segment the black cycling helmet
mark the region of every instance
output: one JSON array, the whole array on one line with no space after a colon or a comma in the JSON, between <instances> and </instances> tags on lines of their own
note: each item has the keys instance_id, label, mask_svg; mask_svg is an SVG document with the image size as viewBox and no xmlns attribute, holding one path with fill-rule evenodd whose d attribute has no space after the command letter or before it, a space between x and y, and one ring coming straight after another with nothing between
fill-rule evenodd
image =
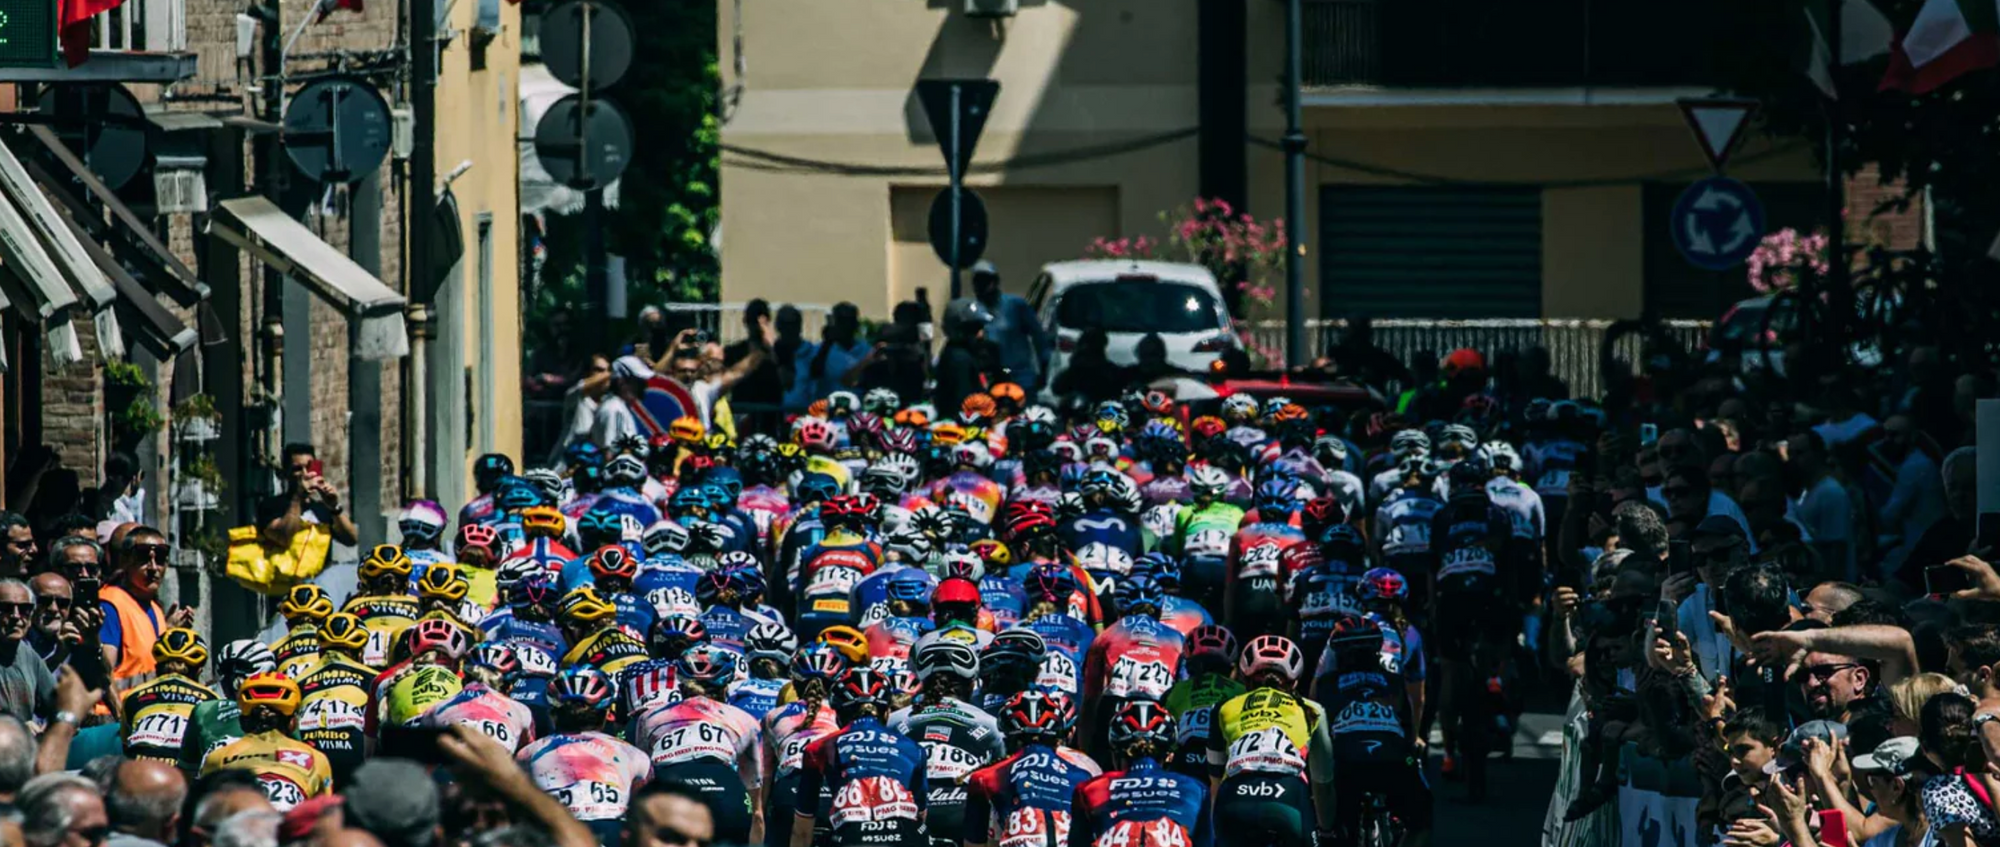
<instances>
[{"instance_id":1,"label":"black cycling helmet","mask_svg":"<svg viewBox=\"0 0 2000 847\"><path fill-rule=\"evenodd\" d=\"M481 456L475 460L473 471L477 490L482 494L490 494L502 477L513 475L516 469L511 458L503 454L490 453Z\"/></svg>"}]
</instances>

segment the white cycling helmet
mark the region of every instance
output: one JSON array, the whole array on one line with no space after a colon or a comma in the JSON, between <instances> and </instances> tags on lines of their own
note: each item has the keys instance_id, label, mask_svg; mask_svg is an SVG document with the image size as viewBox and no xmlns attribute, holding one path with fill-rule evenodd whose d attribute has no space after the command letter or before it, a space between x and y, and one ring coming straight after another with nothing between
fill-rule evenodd
<instances>
[{"instance_id":1,"label":"white cycling helmet","mask_svg":"<svg viewBox=\"0 0 2000 847\"><path fill-rule=\"evenodd\" d=\"M1224 399L1221 405L1222 414L1224 418L1236 422L1246 421L1255 418L1259 411L1258 402L1253 398L1244 394L1235 394Z\"/></svg>"},{"instance_id":2,"label":"white cycling helmet","mask_svg":"<svg viewBox=\"0 0 2000 847\"><path fill-rule=\"evenodd\" d=\"M925 681L942 674L965 680L977 679L979 662L977 654L967 644L947 639L940 639L924 645L913 653L911 663L916 674L920 680Z\"/></svg>"},{"instance_id":3,"label":"white cycling helmet","mask_svg":"<svg viewBox=\"0 0 2000 847\"><path fill-rule=\"evenodd\" d=\"M1239 658L1239 674L1247 680L1271 671L1278 671L1287 681L1296 683L1304 673L1304 656L1300 648L1288 638L1274 635L1265 635L1254 639L1244 647Z\"/></svg>"},{"instance_id":4,"label":"white cycling helmet","mask_svg":"<svg viewBox=\"0 0 2000 847\"><path fill-rule=\"evenodd\" d=\"M1208 464L1199 464L1188 468L1187 479L1191 491L1196 494L1214 497L1220 496L1227 491L1230 482L1227 472Z\"/></svg>"},{"instance_id":5,"label":"white cycling helmet","mask_svg":"<svg viewBox=\"0 0 2000 847\"><path fill-rule=\"evenodd\" d=\"M1390 439L1390 452L1399 459L1418 452L1428 452L1431 446L1430 439L1426 433L1418 429L1406 429L1396 432Z\"/></svg>"},{"instance_id":6,"label":"white cycling helmet","mask_svg":"<svg viewBox=\"0 0 2000 847\"><path fill-rule=\"evenodd\" d=\"M1485 458L1490 467L1497 471L1513 474L1522 471L1522 460L1515 448L1507 441L1495 440L1486 443L1481 449L1481 453Z\"/></svg>"}]
</instances>

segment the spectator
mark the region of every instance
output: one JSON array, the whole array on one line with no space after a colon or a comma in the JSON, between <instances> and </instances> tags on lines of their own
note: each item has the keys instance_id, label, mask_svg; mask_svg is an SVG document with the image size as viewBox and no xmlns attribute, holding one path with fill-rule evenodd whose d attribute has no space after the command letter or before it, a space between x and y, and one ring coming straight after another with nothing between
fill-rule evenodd
<instances>
[{"instance_id":1,"label":"spectator","mask_svg":"<svg viewBox=\"0 0 2000 847\"><path fill-rule=\"evenodd\" d=\"M640 789L635 795L629 810L624 833L623 847L677 847L688 844L707 845L714 840L714 814L697 793L677 783L653 782Z\"/></svg>"},{"instance_id":2,"label":"spectator","mask_svg":"<svg viewBox=\"0 0 2000 847\"><path fill-rule=\"evenodd\" d=\"M1852 503L1847 490L1835 476L1825 445L1816 432L1804 431L1791 436L1787 442L1787 471L1798 493L1791 504L1796 520L1801 523L1819 554L1821 562L1835 574L1850 581L1858 580L1853 553Z\"/></svg>"},{"instance_id":3,"label":"spectator","mask_svg":"<svg viewBox=\"0 0 2000 847\"><path fill-rule=\"evenodd\" d=\"M33 531L24 515L11 511L0 510L0 577L20 578L25 577L37 553L37 543Z\"/></svg>"},{"instance_id":4,"label":"spectator","mask_svg":"<svg viewBox=\"0 0 2000 847\"><path fill-rule=\"evenodd\" d=\"M764 356L758 365L739 382L732 394L732 405L746 416L750 430L776 436L780 431L782 421L781 406L786 383L779 373L780 362L776 357ZM734 366L755 352L754 340L762 322L771 316L771 308L767 301L760 298L747 302L742 315L746 338L726 346L724 353L724 366Z\"/></svg>"},{"instance_id":5,"label":"spectator","mask_svg":"<svg viewBox=\"0 0 2000 847\"><path fill-rule=\"evenodd\" d=\"M111 454L106 460L103 479L99 487L85 492L83 499L84 513L89 518L113 523L142 522L146 499L143 487L144 475L137 458L126 452L118 451Z\"/></svg>"},{"instance_id":6,"label":"spectator","mask_svg":"<svg viewBox=\"0 0 2000 847\"><path fill-rule=\"evenodd\" d=\"M653 368L637 355L623 355L611 364L611 387L598 402L589 440L609 451L622 441L641 437L633 407L639 405L650 381L655 375Z\"/></svg>"},{"instance_id":7,"label":"spectator","mask_svg":"<svg viewBox=\"0 0 2000 847\"><path fill-rule=\"evenodd\" d=\"M1891 538L1881 561L1880 575L1887 577L1899 571L1928 528L1947 516L1944 486L1938 462L1931 451L1936 448L1916 427L1912 416L1892 415L1883 426L1884 435L1876 449L1894 467L1891 493L1878 512L1878 526Z\"/></svg>"},{"instance_id":8,"label":"spectator","mask_svg":"<svg viewBox=\"0 0 2000 847\"><path fill-rule=\"evenodd\" d=\"M1324 365L1331 365L1337 375L1388 392L1394 383L1410 388L1414 380L1409 369L1394 355L1373 343L1372 336L1372 319L1366 315L1351 318L1339 345L1328 352Z\"/></svg>"},{"instance_id":9,"label":"spectator","mask_svg":"<svg viewBox=\"0 0 2000 847\"><path fill-rule=\"evenodd\" d=\"M993 318L986 328L986 337L997 349L999 364L1008 380L1020 385L1032 396L1043 384L1043 372L1053 351L1052 341L1031 307L1023 297L1001 291L1001 277L996 266L991 261L981 260L971 269L973 296Z\"/></svg>"},{"instance_id":10,"label":"spectator","mask_svg":"<svg viewBox=\"0 0 2000 847\"><path fill-rule=\"evenodd\" d=\"M250 810L237 813L223 819L216 825L213 843L216 847L278 847L277 831L281 818L277 812L268 810Z\"/></svg>"},{"instance_id":11,"label":"spectator","mask_svg":"<svg viewBox=\"0 0 2000 847\"><path fill-rule=\"evenodd\" d=\"M556 446L552 455L559 456L563 448L575 443L591 441L601 401L610 386L611 362L605 355L593 353L589 356L582 371L564 393L564 414L567 425L563 438Z\"/></svg>"},{"instance_id":12,"label":"spectator","mask_svg":"<svg viewBox=\"0 0 2000 847\"><path fill-rule=\"evenodd\" d=\"M934 407L940 410L953 410L961 407L966 396L986 390L993 384L986 369L982 347L985 329L992 319L991 313L976 299L962 298L947 305L943 320L946 341L938 356L934 372L936 383L933 395Z\"/></svg>"},{"instance_id":13,"label":"spectator","mask_svg":"<svg viewBox=\"0 0 2000 847\"><path fill-rule=\"evenodd\" d=\"M1990 802L1981 800L1967 784L1985 773L1988 765L1973 724L1975 702L1962 694L1949 692L1932 697L1922 708L1920 741L1924 755L1939 773L1923 782L1919 793L1924 818L1939 834L1940 844L1990 844L2000 840L2000 824Z\"/></svg>"},{"instance_id":14,"label":"spectator","mask_svg":"<svg viewBox=\"0 0 2000 847\"><path fill-rule=\"evenodd\" d=\"M179 844L183 847L207 847L214 842L218 830L226 819L245 813L270 813L274 811L254 773L244 769L222 769L198 778L191 787L183 803L179 820Z\"/></svg>"},{"instance_id":15,"label":"spectator","mask_svg":"<svg viewBox=\"0 0 2000 847\"><path fill-rule=\"evenodd\" d=\"M110 584L100 589L100 608L104 619L98 637L105 666L111 669L112 689L120 694L153 678L153 645L164 630L188 626L193 620L193 609L177 605L171 612L163 611L156 599L164 577L170 549L163 534L147 526L131 530L118 545L118 562Z\"/></svg>"},{"instance_id":16,"label":"spectator","mask_svg":"<svg viewBox=\"0 0 2000 847\"><path fill-rule=\"evenodd\" d=\"M127 760L119 764L112 776L110 789L105 795L106 811L114 834L104 847L164 847L176 834L180 808L188 791L187 780L175 766L163 762L144 760Z\"/></svg>"},{"instance_id":17,"label":"spectator","mask_svg":"<svg viewBox=\"0 0 2000 847\"><path fill-rule=\"evenodd\" d=\"M865 391L877 388L885 388L895 391L903 404L918 402L924 397L924 387L929 375L929 353L919 339L916 325L896 321L882 328L874 347L860 365L860 370L851 383L858 390Z\"/></svg>"},{"instance_id":18,"label":"spectator","mask_svg":"<svg viewBox=\"0 0 2000 847\"><path fill-rule=\"evenodd\" d=\"M36 773L37 744L34 735L24 722L10 714L0 714L0 818L17 818L19 811L15 804L21 790Z\"/></svg>"},{"instance_id":19,"label":"spectator","mask_svg":"<svg viewBox=\"0 0 2000 847\"><path fill-rule=\"evenodd\" d=\"M59 574L51 572L37 575L28 582L35 604L29 639L52 673L67 662L73 650L82 643L83 637L74 613L74 600L70 583Z\"/></svg>"},{"instance_id":20,"label":"spectator","mask_svg":"<svg viewBox=\"0 0 2000 847\"><path fill-rule=\"evenodd\" d=\"M294 536L307 524L318 524L326 527L335 542L349 546L358 545L358 532L351 518L345 514L338 491L325 479L315 449L307 443L293 443L285 446L283 453L288 482L286 493L265 499L258 508L258 521L264 542L278 548L288 548Z\"/></svg>"},{"instance_id":21,"label":"spectator","mask_svg":"<svg viewBox=\"0 0 2000 847\"><path fill-rule=\"evenodd\" d=\"M813 345L803 339L803 314L795 307L788 304L777 309L774 323L776 334L771 350L781 382L781 395L785 404L784 413L794 413L804 411L806 405L792 406L798 361L802 354L809 357L813 350ZM802 400L814 399L796 395Z\"/></svg>"},{"instance_id":22,"label":"spectator","mask_svg":"<svg viewBox=\"0 0 2000 847\"><path fill-rule=\"evenodd\" d=\"M28 847L97 847L104 842L109 831L108 817L96 785L81 776L64 773L49 773L30 780L20 793L18 804L23 814L23 834Z\"/></svg>"},{"instance_id":23,"label":"spectator","mask_svg":"<svg viewBox=\"0 0 2000 847\"><path fill-rule=\"evenodd\" d=\"M719 367L721 362L719 354L711 361L702 349L691 341L693 330L685 330L676 338L671 359L668 364L671 375L687 389L696 405L694 412L706 429L733 432L733 420L727 420L726 396L746 377L762 365L776 338L769 316L759 319L748 340L752 348L749 353L728 367Z\"/></svg>"},{"instance_id":24,"label":"spectator","mask_svg":"<svg viewBox=\"0 0 2000 847\"><path fill-rule=\"evenodd\" d=\"M794 378L791 391L804 399L807 404L844 387L846 378L862 364L871 350L859 337L859 311L852 303L844 302L835 305L822 332L822 340L807 354L802 351L796 360Z\"/></svg>"},{"instance_id":25,"label":"spectator","mask_svg":"<svg viewBox=\"0 0 2000 847\"><path fill-rule=\"evenodd\" d=\"M56 683L48 668L27 640L34 607L31 593L26 585L15 579L0 578L0 710L23 721L51 715Z\"/></svg>"},{"instance_id":26,"label":"spectator","mask_svg":"<svg viewBox=\"0 0 2000 847\"><path fill-rule=\"evenodd\" d=\"M1066 407L1073 409L1088 409L1105 400L1116 398L1131 376L1130 369L1110 362L1108 355L1108 335L1101 329L1093 327L1082 332L1062 374L1056 376L1051 387L1052 392L1062 398Z\"/></svg>"},{"instance_id":27,"label":"spectator","mask_svg":"<svg viewBox=\"0 0 2000 847\"><path fill-rule=\"evenodd\" d=\"M379 758L371 760L356 770L352 781L344 791L344 818L347 825L373 835L386 847L432 847L443 835L440 825L440 803L435 784L424 768L408 760Z\"/></svg>"}]
</instances>

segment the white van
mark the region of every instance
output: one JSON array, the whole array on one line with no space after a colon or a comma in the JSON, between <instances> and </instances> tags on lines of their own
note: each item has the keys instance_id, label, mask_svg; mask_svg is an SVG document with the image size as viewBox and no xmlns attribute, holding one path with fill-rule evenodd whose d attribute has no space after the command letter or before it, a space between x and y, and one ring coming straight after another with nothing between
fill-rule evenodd
<instances>
[{"instance_id":1,"label":"white van","mask_svg":"<svg viewBox=\"0 0 2000 847\"><path fill-rule=\"evenodd\" d=\"M1151 261L1081 260L1045 264L1026 297L1056 346L1046 371L1048 385L1063 371L1084 329L1101 328L1108 334L1108 357L1116 364L1134 364L1137 345L1146 333L1157 333L1165 343L1169 362L1183 368L1203 372L1222 352L1238 345L1218 283L1209 271L1200 265ZM1044 389L1044 402L1053 402L1053 395Z\"/></svg>"}]
</instances>

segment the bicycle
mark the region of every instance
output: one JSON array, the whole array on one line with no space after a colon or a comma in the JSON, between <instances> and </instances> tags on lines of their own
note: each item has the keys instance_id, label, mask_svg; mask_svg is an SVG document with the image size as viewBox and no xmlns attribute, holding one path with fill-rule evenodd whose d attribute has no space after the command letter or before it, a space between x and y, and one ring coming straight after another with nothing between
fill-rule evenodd
<instances>
[{"instance_id":1,"label":"bicycle","mask_svg":"<svg viewBox=\"0 0 2000 847\"><path fill-rule=\"evenodd\" d=\"M1356 847L1396 847L1401 844L1404 835L1401 826L1389 809L1386 795L1376 792L1368 792L1363 795L1358 837L1354 843Z\"/></svg>"}]
</instances>

